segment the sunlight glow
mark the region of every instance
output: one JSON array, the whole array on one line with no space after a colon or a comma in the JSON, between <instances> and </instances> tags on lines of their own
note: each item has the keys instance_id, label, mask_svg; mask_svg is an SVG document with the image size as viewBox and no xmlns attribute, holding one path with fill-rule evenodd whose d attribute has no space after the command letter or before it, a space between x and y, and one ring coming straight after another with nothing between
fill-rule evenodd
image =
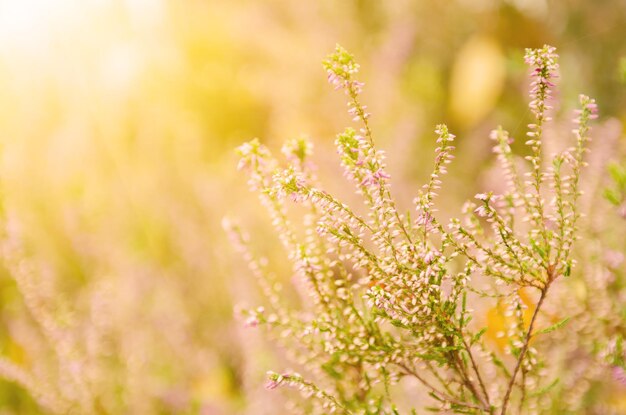
<instances>
[{"instance_id":1,"label":"sunlight glow","mask_svg":"<svg viewBox=\"0 0 626 415\"><path fill-rule=\"evenodd\" d=\"M49 46L54 34L71 27L78 21L85 18L87 13L102 1L86 1L66 0L62 1L48 0L5 0L0 3L0 41L3 48L39 50Z\"/></svg>"}]
</instances>

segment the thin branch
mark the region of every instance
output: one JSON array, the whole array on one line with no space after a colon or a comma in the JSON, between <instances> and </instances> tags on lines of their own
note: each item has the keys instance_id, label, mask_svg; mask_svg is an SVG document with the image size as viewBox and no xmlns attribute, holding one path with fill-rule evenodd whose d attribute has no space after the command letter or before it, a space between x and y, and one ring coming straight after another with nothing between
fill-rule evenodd
<instances>
[{"instance_id":1,"label":"thin branch","mask_svg":"<svg viewBox=\"0 0 626 415\"><path fill-rule=\"evenodd\" d=\"M464 347L466 350L470 359L471 364L473 369L477 376L478 381L482 391L485 397L487 406L490 408L489 412L492 413L490 399L488 392L487 393L486 387L479 370L476 362L471 351L470 345L468 344L463 335L461 330L461 337Z\"/></svg>"},{"instance_id":2,"label":"thin branch","mask_svg":"<svg viewBox=\"0 0 626 415\"><path fill-rule=\"evenodd\" d=\"M461 401L445 393L440 391L433 386L416 372L400 362L395 364L406 371L406 373L413 376L425 386L430 389L432 393L439 396L439 398L452 404L465 407L472 409L479 410L484 410L484 408L470 404L466 402Z\"/></svg>"},{"instance_id":3,"label":"thin branch","mask_svg":"<svg viewBox=\"0 0 626 415\"><path fill-rule=\"evenodd\" d=\"M527 332L525 337L523 346L512 374L503 401L500 415L505 415L510 398L510 396L514 386L516 377L528 349L534 326L541 307L546 297L550 282L554 279L552 275L548 275L548 281L545 287L541 290L541 294L539 300L535 309Z\"/></svg>"},{"instance_id":4,"label":"thin branch","mask_svg":"<svg viewBox=\"0 0 626 415\"><path fill-rule=\"evenodd\" d=\"M484 398L479 392L474 383L470 379L464 366L458 354L455 352L452 361L457 372L461 378L463 384L471 393L481 405L481 410L483 411L490 412L490 405L486 402Z\"/></svg>"}]
</instances>

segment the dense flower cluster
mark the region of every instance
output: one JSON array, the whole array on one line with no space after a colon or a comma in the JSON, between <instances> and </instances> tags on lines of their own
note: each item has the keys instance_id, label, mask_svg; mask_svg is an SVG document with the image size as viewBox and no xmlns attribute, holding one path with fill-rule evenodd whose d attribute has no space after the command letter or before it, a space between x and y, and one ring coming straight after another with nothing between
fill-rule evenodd
<instances>
[{"instance_id":1,"label":"dense flower cluster","mask_svg":"<svg viewBox=\"0 0 626 415\"><path fill-rule=\"evenodd\" d=\"M568 323L568 319L555 321L542 311L551 287L560 279L571 275L575 262L571 255L578 233L580 177L589 138L589 122L598 115L594 100L582 94L576 118L575 145L551 157L550 168L543 167L542 141L545 124L550 121L550 99L558 66L554 47L527 50L526 59L532 70L530 108L536 120L528 126L529 165L520 166L511 150L512 137L500 127L491 134L506 183L504 194L480 193L464 207L463 216L444 225L437 217L435 200L448 164L453 160L454 136L444 124L436 127L437 144L433 173L414 200L415 214L401 213L393 198L383 152L375 148L367 111L358 99L364 85L355 79L359 68L351 55L340 47L323 63L331 84L347 93L349 113L358 125L339 134L335 142L345 177L352 182L368 210L365 217L320 188L311 169L311 144L303 139L290 140L283 148L288 164L284 168L257 139L239 147L240 167L249 173L251 189L259 191L297 274L306 284L304 310L296 311L283 305L275 283L252 253L244 233L233 223L226 226L246 257L268 298L268 308L244 311L247 326L272 325L306 375L269 373L268 390L286 384L300 389L309 399L301 403L303 413L398 414L401 409L392 385L410 378L419 383L430 399L405 399L402 404L413 413L424 408L445 413L499 414L548 412L552 401L543 398L558 381L545 376L549 364L539 352L545 335ZM488 340L484 334L491 329L471 320L476 316L470 304L483 301L492 304L503 323L494 335L499 341ZM297 226L287 218L286 198L310 209L303 221L305 238L296 237Z\"/></svg>"}]
</instances>

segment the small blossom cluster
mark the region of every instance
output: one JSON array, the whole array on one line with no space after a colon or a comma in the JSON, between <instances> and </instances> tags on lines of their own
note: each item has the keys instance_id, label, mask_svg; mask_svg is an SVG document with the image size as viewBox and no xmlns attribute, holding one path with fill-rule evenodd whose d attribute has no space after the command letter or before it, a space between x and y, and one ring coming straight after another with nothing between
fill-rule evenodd
<instances>
[{"instance_id":1,"label":"small blossom cluster","mask_svg":"<svg viewBox=\"0 0 626 415\"><path fill-rule=\"evenodd\" d=\"M416 219L400 213L392 194L384 154L375 147L364 106L358 101L363 84L355 79L359 66L341 46L324 63L330 83L349 96L349 111L360 128L347 128L335 141L345 177L352 182L368 212L365 217L321 188L312 172L312 147L305 139L290 140L283 148L286 165L273 158L268 149L255 140L240 147L241 165L250 175L250 187L258 192L293 263L293 271L303 283L301 311L294 312L280 302L277 290L235 225L228 226L268 298L268 307L244 312L246 326L272 326L306 375L269 373L267 389L290 385L320 404L308 407L309 413L399 414L389 389L403 378L412 378L427 392L433 401L415 405L416 410L426 408L444 413L496 414L537 412L546 385L542 370L548 365L538 349L543 333L552 332L567 322L563 321L540 331L536 328L547 323L542 310L550 287L561 277L569 276L575 262L571 254L577 233L579 178L589 136L589 121L597 116L594 100L581 95L574 146L554 157L551 169L542 168L541 139L552 88L558 64L554 47L547 47L527 51L526 61L532 68L531 107L537 121L530 128L528 144L532 151L524 182L511 148L512 138L502 127L491 134L508 189L501 195L486 191L464 206L462 219L452 219L447 226L438 220L435 200L453 155L455 137L443 123L435 128L437 146L432 174L415 199ZM471 322L475 314L468 301L495 301L495 310L502 310L503 325L496 337L503 343L500 350L482 336L490 329ZM287 199L309 209L301 223L293 225L287 217ZM554 197L545 201L546 181ZM479 288L473 281L487 282L488 289ZM304 239L295 236L304 227Z\"/></svg>"},{"instance_id":2,"label":"small blossom cluster","mask_svg":"<svg viewBox=\"0 0 626 415\"><path fill-rule=\"evenodd\" d=\"M358 73L360 67L352 55L348 53L345 49L338 45L334 53L330 55L327 59L323 61L323 65L327 73L328 81L337 89L343 89L348 95L357 95L361 93L364 84L352 78Z\"/></svg>"},{"instance_id":3,"label":"small blossom cluster","mask_svg":"<svg viewBox=\"0 0 626 415\"><path fill-rule=\"evenodd\" d=\"M541 192L541 187L546 175L541 169L543 132L545 123L552 120L548 114L552 107L549 102L554 86L553 80L556 76L555 72L558 68L558 57L555 52L555 48L547 45L540 49L526 49L525 61L531 68L531 86L529 107L535 118L535 122L528 125L529 130L526 134L529 138L525 143L531 147L532 154L525 157L531 164L531 171L526 173L525 185L533 189L526 199L529 210L530 218L533 222L534 226L538 233L543 224L545 218L543 202ZM541 234L544 243L547 242L546 233L542 230Z\"/></svg>"},{"instance_id":4,"label":"small blossom cluster","mask_svg":"<svg viewBox=\"0 0 626 415\"><path fill-rule=\"evenodd\" d=\"M525 57L525 61L532 69L532 78L530 94L531 100L528 106L537 118L538 124L528 126L532 129L540 132L543 121L550 121L550 118L546 118L545 112L552 108L547 102L551 95L551 91L555 86L553 80L557 77L556 72L559 68L558 61L558 56L554 47L547 45L540 49L527 49ZM534 137L536 134L528 134L529 137Z\"/></svg>"}]
</instances>

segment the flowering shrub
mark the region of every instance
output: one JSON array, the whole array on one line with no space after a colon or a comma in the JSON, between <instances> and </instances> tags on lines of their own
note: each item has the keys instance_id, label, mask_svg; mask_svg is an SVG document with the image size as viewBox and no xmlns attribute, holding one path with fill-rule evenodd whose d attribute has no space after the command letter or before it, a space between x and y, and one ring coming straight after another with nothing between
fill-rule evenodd
<instances>
[{"instance_id":1,"label":"flowering shrub","mask_svg":"<svg viewBox=\"0 0 626 415\"><path fill-rule=\"evenodd\" d=\"M589 139L590 121L597 117L596 101L581 94L573 132L573 146L548 157L542 150L546 126L551 120L551 99L559 61L553 46L526 50L526 62L531 68L530 110L535 118L528 131L526 163L519 164L511 149L512 138L501 126L490 134L507 185L503 194L480 193L464 206L461 218L444 223L437 217L436 200L448 164L453 160L454 136L443 123L435 129L437 144L433 172L415 199L413 212L401 212L393 198L383 152L375 147L366 106L359 99L364 85L356 79L360 65L340 46L323 62L330 84L346 94L350 113L359 130L349 128L337 136L336 145L345 176L353 183L368 212L363 216L320 187L311 164L312 144L304 139L289 140L282 149L288 163L283 167L256 138L238 148L241 168L249 173L249 186L260 194L296 273L307 285L300 309L288 305L264 259L256 257L248 243L249 238L234 222L226 224L235 244L242 250L268 301L263 307L241 311L248 326L266 325L305 375L292 372L269 372L267 389L290 385L312 399L299 400L291 410L306 413L384 414L413 413L427 409L435 412L480 414L535 413L580 410L582 404L554 397L565 381L569 356L565 350L558 359L551 358L560 345L552 341L561 327L571 324L567 315L558 317L545 311L554 291L576 270L576 259L588 258L574 250L574 243L579 237L581 172ZM611 342L602 332L589 348L588 367L595 365L605 374L625 379L620 337ZM299 225L287 211L287 198L308 209ZM499 324L485 323L473 308L490 307ZM569 316L576 319L590 309L583 307ZM614 201L621 197L616 190L606 190ZM558 291L554 296L555 305L564 298ZM604 343L604 356L598 349ZM580 320L577 329L587 324Z\"/></svg>"}]
</instances>

